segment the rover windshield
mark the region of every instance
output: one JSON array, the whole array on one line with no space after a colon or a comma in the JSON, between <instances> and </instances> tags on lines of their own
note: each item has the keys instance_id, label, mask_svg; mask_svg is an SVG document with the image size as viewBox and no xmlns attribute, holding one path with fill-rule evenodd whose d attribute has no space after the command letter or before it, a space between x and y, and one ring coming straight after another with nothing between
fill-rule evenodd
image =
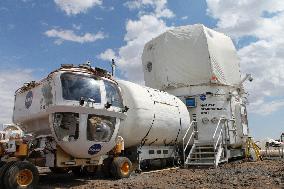
<instances>
[{"instance_id":1,"label":"rover windshield","mask_svg":"<svg viewBox=\"0 0 284 189\"><path fill-rule=\"evenodd\" d=\"M118 87L113 83L109 81L105 80L104 79L104 83L106 92L106 98L107 102L111 104L112 106L122 108L123 106L121 95L120 95Z\"/></svg>"},{"instance_id":2,"label":"rover windshield","mask_svg":"<svg viewBox=\"0 0 284 189\"><path fill-rule=\"evenodd\" d=\"M78 101L82 98L86 99L90 99L94 100L95 103L101 103L101 99L100 82L97 78L89 76L70 73L65 73L61 75L62 89L62 94L64 99L67 100L74 100Z\"/></svg>"}]
</instances>

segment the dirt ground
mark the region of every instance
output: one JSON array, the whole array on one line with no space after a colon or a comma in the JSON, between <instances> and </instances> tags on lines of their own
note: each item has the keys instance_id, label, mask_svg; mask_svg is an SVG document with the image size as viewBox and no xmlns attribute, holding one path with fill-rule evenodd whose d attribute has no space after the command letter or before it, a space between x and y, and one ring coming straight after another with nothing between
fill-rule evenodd
<instances>
[{"instance_id":1,"label":"dirt ground","mask_svg":"<svg viewBox=\"0 0 284 189\"><path fill-rule=\"evenodd\" d=\"M181 168L138 174L133 174L129 179L113 180L99 177L95 178L79 178L72 175L72 173L64 174L53 174L48 171L48 169L41 171L39 187L41 189L72 188L72 189L115 188L125 188L130 189L135 188L161 188L159 189L166 188L170 189L175 188L228 188L263 188L268 189L280 188L284 189L284 160L266 160L259 162L247 162L237 161L221 165L219 168L196 169L181 169Z\"/></svg>"}]
</instances>

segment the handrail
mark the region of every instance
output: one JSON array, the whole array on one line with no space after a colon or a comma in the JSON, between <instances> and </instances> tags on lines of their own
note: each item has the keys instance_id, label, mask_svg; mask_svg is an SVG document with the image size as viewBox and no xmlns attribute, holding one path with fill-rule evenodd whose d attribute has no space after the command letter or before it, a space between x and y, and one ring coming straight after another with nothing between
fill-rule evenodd
<instances>
[{"instance_id":1,"label":"handrail","mask_svg":"<svg viewBox=\"0 0 284 189\"><path fill-rule=\"evenodd\" d=\"M216 134L218 130L220 125L221 125L222 120L226 120L227 119L223 117L222 116L219 120L213 136L213 141L214 143L215 142L214 146L214 151L215 151L219 143L219 141L221 137L223 134L223 128L222 126L218 135L218 137L216 141L217 142L214 141Z\"/></svg>"},{"instance_id":2,"label":"handrail","mask_svg":"<svg viewBox=\"0 0 284 189\"><path fill-rule=\"evenodd\" d=\"M216 134L222 120L226 120L227 119L223 117L222 116L219 120L216 128L213 135L213 141L214 139Z\"/></svg>"},{"instance_id":3,"label":"handrail","mask_svg":"<svg viewBox=\"0 0 284 189\"><path fill-rule=\"evenodd\" d=\"M183 141L184 141L185 137L186 139L187 134L191 127L192 127L193 123L198 123L196 121L192 121L190 124L190 125L186 131L185 136L184 134Z\"/></svg>"},{"instance_id":4,"label":"handrail","mask_svg":"<svg viewBox=\"0 0 284 189\"><path fill-rule=\"evenodd\" d=\"M219 143L219 141L223 133L223 129L222 128L219 134L216 142L214 146L214 152L216 150L217 146Z\"/></svg>"},{"instance_id":5,"label":"handrail","mask_svg":"<svg viewBox=\"0 0 284 189\"><path fill-rule=\"evenodd\" d=\"M187 129L185 134L183 138L183 154L184 164L185 162L185 153L188 146L192 138L195 133L195 131L192 132L190 136L188 141L187 142L185 147L185 140L187 136L189 131L192 127L194 125L198 122L194 121L192 121Z\"/></svg>"},{"instance_id":6,"label":"handrail","mask_svg":"<svg viewBox=\"0 0 284 189\"><path fill-rule=\"evenodd\" d=\"M191 140L193 135L194 135L196 131L195 132L194 130L190 136L189 140L188 140L186 145L184 149L184 153L187 148Z\"/></svg>"}]
</instances>

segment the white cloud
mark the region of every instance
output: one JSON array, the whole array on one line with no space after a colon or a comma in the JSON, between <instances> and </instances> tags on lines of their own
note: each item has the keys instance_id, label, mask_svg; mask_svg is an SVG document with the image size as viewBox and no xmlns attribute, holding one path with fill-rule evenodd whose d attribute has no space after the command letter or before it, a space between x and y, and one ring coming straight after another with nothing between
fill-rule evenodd
<instances>
[{"instance_id":1,"label":"white cloud","mask_svg":"<svg viewBox=\"0 0 284 189\"><path fill-rule=\"evenodd\" d=\"M114 57L115 57L118 68L127 79L137 83L144 84L144 79L141 58L144 46L148 41L171 28L168 27L163 19L170 18L174 16L173 12L167 8L167 0L132 0L134 1L129 1L123 4L132 10L137 8L138 10L139 19L135 20L128 20L126 23L126 33L124 37L126 44L118 49L116 54L113 50L109 49L99 55L98 57L103 60L109 60ZM145 11L149 7L153 9L149 12L149 10Z\"/></svg>"},{"instance_id":2,"label":"white cloud","mask_svg":"<svg viewBox=\"0 0 284 189\"><path fill-rule=\"evenodd\" d=\"M16 90L17 89L22 86L25 82L34 80L32 76L31 70L19 70L15 69L17 70L1 70L0 73L0 89L1 87L0 94L0 109L2 110L0 116L0 123L11 123L12 121L12 117L14 102L14 94Z\"/></svg>"},{"instance_id":3,"label":"white cloud","mask_svg":"<svg viewBox=\"0 0 284 189\"><path fill-rule=\"evenodd\" d=\"M75 34L73 30L54 29L53 29L46 31L44 34L49 37L56 38L55 43L59 45L63 43L65 41L69 41L81 43L92 42L94 42L98 40L103 39L107 37L103 32L99 32L95 34L90 33L86 33L82 35L79 35Z\"/></svg>"},{"instance_id":4,"label":"white cloud","mask_svg":"<svg viewBox=\"0 0 284 189\"><path fill-rule=\"evenodd\" d=\"M283 30L284 32L284 1L274 0L244 0L240 1L230 0L207 0L208 10L208 14L218 20L217 29L233 37L237 42L244 37L250 36L255 38L258 40L245 46L238 50L238 54L241 62L241 68L243 73L252 73L254 79L253 83L248 83L246 86L250 93L250 99L251 103L250 110L255 113L268 114L273 112L283 107L284 101L283 96L284 92L284 41ZM283 100L270 100L273 99L278 99L282 98Z\"/></svg>"},{"instance_id":5,"label":"white cloud","mask_svg":"<svg viewBox=\"0 0 284 189\"><path fill-rule=\"evenodd\" d=\"M124 5L128 7L131 10L139 9L140 10L139 13L141 15L150 14L144 10L145 8L150 7L154 8L154 13L155 17L162 18L160 17L170 18L175 16L173 12L169 9L167 7L167 0L134 0L130 1L127 1Z\"/></svg>"},{"instance_id":6,"label":"white cloud","mask_svg":"<svg viewBox=\"0 0 284 189\"><path fill-rule=\"evenodd\" d=\"M272 101L265 103L262 101L258 101L250 104L251 107L254 113L260 114L263 115L268 115L282 108L284 108L284 100L276 100Z\"/></svg>"},{"instance_id":7,"label":"white cloud","mask_svg":"<svg viewBox=\"0 0 284 189\"><path fill-rule=\"evenodd\" d=\"M115 52L111 49L107 49L105 52L101 53L98 57L99 58L106 61L109 61L113 59L117 59L116 58Z\"/></svg>"},{"instance_id":8,"label":"white cloud","mask_svg":"<svg viewBox=\"0 0 284 189\"><path fill-rule=\"evenodd\" d=\"M126 33L124 39L127 44L119 48L118 53L116 60L118 67L127 78L132 81L139 83L144 83L144 79L143 74L141 58L143 50L145 43L165 31L169 28L164 21L158 18L153 15L142 15L139 20L131 20L127 21L126 26ZM100 59L110 58L106 55L114 55L113 50L108 49L99 55Z\"/></svg>"},{"instance_id":9,"label":"white cloud","mask_svg":"<svg viewBox=\"0 0 284 189\"><path fill-rule=\"evenodd\" d=\"M280 12L284 10L284 1L274 0L244 0L240 1L230 0L207 0L208 9L207 11L213 18L218 19L217 28L224 32L229 34L233 37L236 38L250 35L264 37L268 35L264 33L268 30L267 26L269 25L273 27L272 30L276 27L278 23L274 22L271 23L271 18L267 18L263 17L264 12L273 13Z\"/></svg>"},{"instance_id":10,"label":"white cloud","mask_svg":"<svg viewBox=\"0 0 284 189\"><path fill-rule=\"evenodd\" d=\"M64 11L68 15L75 15L81 13L86 13L88 9L93 8L91 7L97 6L102 4L102 0L54 0L54 1L59 8Z\"/></svg>"},{"instance_id":11,"label":"white cloud","mask_svg":"<svg viewBox=\"0 0 284 189\"><path fill-rule=\"evenodd\" d=\"M180 18L183 20L187 20L188 18L188 16L184 16Z\"/></svg>"},{"instance_id":12,"label":"white cloud","mask_svg":"<svg viewBox=\"0 0 284 189\"><path fill-rule=\"evenodd\" d=\"M77 25L76 24L72 24L72 27L77 30L80 30L81 28L81 24Z\"/></svg>"}]
</instances>

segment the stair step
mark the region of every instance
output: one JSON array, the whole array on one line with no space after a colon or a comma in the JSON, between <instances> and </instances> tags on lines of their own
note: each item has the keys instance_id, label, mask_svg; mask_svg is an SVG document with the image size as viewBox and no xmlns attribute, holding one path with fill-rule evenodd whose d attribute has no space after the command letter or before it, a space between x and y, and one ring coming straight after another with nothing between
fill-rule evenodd
<instances>
[{"instance_id":1,"label":"stair step","mask_svg":"<svg viewBox=\"0 0 284 189\"><path fill-rule=\"evenodd\" d=\"M214 147L212 146L195 146L195 149L214 149Z\"/></svg>"},{"instance_id":2,"label":"stair step","mask_svg":"<svg viewBox=\"0 0 284 189\"><path fill-rule=\"evenodd\" d=\"M199 145L195 145L195 147L209 147L213 148L215 146L212 144L213 145L209 144L197 144Z\"/></svg>"},{"instance_id":3,"label":"stair step","mask_svg":"<svg viewBox=\"0 0 284 189\"><path fill-rule=\"evenodd\" d=\"M216 154L216 152L192 152L194 153L190 153L193 154Z\"/></svg>"},{"instance_id":4,"label":"stair step","mask_svg":"<svg viewBox=\"0 0 284 189\"><path fill-rule=\"evenodd\" d=\"M215 159L198 159L194 160L189 160L185 162L187 163L215 163Z\"/></svg>"},{"instance_id":5,"label":"stair step","mask_svg":"<svg viewBox=\"0 0 284 189\"><path fill-rule=\"evenodd\" d=\"M196 160L194 159L201 160L215 160L215 157L199 157L201 158L194 157L190 157L189 160Z\"/></svg>"},{"instance_id":6,"label":"stair step","mask_svg":"<svg viewBox=\"0 0 284 189\"><path fill-rule=\"evenodd\" d=\"M212 166L210 165L214 166L215 165L214 161L213 163L207 163L201 162L203 163L199 162L201 163L197 162L189 162L191 163L187 163L187 165L203 165Z\"/></svg>"},{"instance_id":7,"label":"stair step","mask_svg":"<svg viewBox=\"0 0 284 189\"><path fill-rule=\"evenodd\" d=\"M228 162L226 159L223 159L219 160L219 163L223 163Z\"/></svg>"},{"instance_id":8,"label":"stair step","mask_svg":"<svg viewBox=\"0 0 284 189\"><path fill-rule=\"evenodd\" d=\"M211 145L215 144L213 143L215 142L207 141L196 141L193 143L198 144Z\"/></svg>"}]
</instances>

